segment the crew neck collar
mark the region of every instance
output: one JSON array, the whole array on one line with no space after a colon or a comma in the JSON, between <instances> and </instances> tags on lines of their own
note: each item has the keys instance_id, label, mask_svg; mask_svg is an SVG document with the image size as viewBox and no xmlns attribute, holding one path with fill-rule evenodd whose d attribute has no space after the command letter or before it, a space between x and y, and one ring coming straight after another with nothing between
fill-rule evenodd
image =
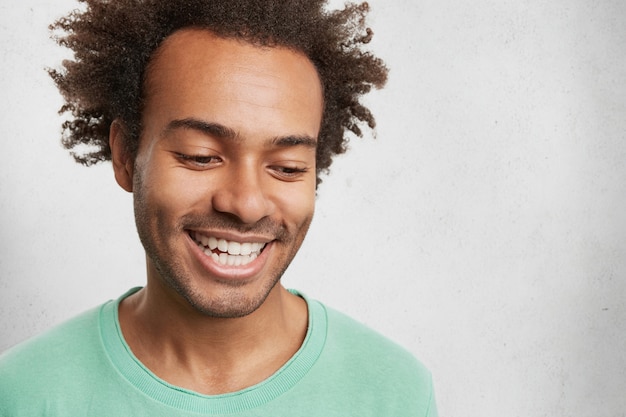
<instances>
[{"instance_id":1,"label":"crew neck collar","mask_svg":"<svg viewBox=\"0 0 626 417\"><path fill-rule=\"evenodd\" d=\"M262 406L286 392L305 376L321 354L326 338L327 321L324 307L318 302L309 299L298 291L290 290L293 294L301 297L306 301L308 310L308 329L304 340L299 350L283 366L267 379L257 384L239 391L217 395L206 395L172 385L156 376L137 359L124 339L121 330L118 313L119 302L137 291L141 288L133 288L118 299L103 305L100 314L100 322L101 334L104 347L113 364L126 380L137 389L157 401L178 409L196 413L214 414L240 412Z\"/></svg>"}]
</instances>

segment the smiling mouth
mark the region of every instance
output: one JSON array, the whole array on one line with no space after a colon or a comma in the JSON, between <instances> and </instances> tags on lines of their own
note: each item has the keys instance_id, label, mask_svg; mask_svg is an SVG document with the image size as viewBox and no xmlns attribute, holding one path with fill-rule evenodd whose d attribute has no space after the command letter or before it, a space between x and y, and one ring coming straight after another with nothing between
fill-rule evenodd
<instances>
[{"instance_id":1,"label":"smiling mouth","mask_svg":"<svg viewBox=\"0 0 626 417\"><path fill-rule=\"evenodd\" d=\"M189 235L203 252L206 255L212 258L215 262L225 266L243 266L249 264L257 258L266 246L266 242L243 242L231 241L201 234L202 233L191 231Z\"/></svg>"}]
</instances>

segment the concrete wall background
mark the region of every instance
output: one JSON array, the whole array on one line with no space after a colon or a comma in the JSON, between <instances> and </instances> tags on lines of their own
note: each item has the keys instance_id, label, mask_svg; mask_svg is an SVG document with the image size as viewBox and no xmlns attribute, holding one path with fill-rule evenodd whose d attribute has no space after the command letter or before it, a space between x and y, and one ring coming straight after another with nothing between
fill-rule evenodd
<instances>
[{"instance_id":1,"label":"concrete wall background","mask_svg":"<svg viewBox=\"0 0 626 417\"><path fill-rule=\"evenodd\" d=\"M283 282L356 317L406 346L433 371L441 416L567 416L622 417L626 415L626 40L626 3L617 0L493 1L454 2L448 1L371 0L375 50L393 69L388 87L369 99L378 119L377 139L353 140L350 153L338 160L319 192L317 215L308 239ZM47 24L75 6L71 0L25 0L16 4L0 4L0 129L3 144L0 159L0 351L144 281L143 254L134 229L130 196L116 186L109 164L87 169L74 164L59 144L58 94L43 70L67 55L48 40Z\"/></svg>"}]
</instances>

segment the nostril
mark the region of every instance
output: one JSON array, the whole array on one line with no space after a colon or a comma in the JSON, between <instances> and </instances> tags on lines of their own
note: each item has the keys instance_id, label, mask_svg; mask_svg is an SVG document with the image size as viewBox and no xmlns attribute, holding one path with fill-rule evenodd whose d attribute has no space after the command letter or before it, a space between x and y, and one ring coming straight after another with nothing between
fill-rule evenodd
<instances>
[{"instance_id":1,"label":"nostril","mask_svg":"<svg viewBox=\"0 0 626 417\"><path fill-rule=\"evenodd\" d=\"M246 224L252 224L272 214L272 209L273 205L260 186L253 185L240 186L233 187L228 187L214 194L212 201L214 211L233 216L240 222Z\"/></svg>"}]
</instances>

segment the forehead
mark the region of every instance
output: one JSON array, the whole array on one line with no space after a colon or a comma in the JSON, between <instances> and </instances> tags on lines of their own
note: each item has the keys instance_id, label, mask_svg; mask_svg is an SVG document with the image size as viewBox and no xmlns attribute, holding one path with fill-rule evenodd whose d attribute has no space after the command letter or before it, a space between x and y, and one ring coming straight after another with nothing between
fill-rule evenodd
<instances>
[{"instance_id":1,"label":"forehead","mask_svg":"<svg viewBox=\"0 0 626 417\"><path fill-rule=\"evenodd\" d=\"M315 66L304 54L284 47L261 47L241 40L218 37L208 30L186 29L174 33L165 40L154 55L148 67L145 84L146 110L155 111L170 111L169 117L232 118L235 114L239 120L243 118L254 119L259 123L267 123L270 117L278 125L284 119L309 131L319 130L323 105L322 86ZM214 120L230 125L235 120Z\"/></svg>"}]
</instances>

